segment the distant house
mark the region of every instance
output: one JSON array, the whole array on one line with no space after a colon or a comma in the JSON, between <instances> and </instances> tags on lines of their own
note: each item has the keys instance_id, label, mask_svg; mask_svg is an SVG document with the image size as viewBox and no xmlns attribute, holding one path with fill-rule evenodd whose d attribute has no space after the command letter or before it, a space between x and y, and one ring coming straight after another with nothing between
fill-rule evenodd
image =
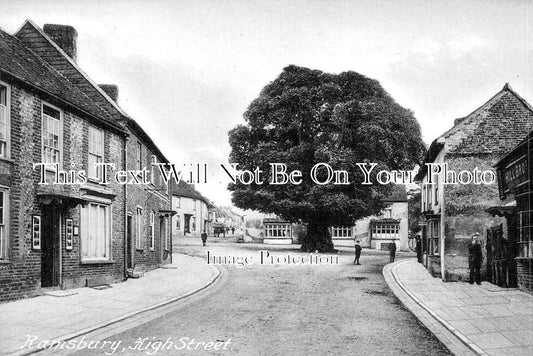
<instances>
[{"instance_id":1,"label":"distant house","mask_svg":"<svg viewBox=\"0 0 533 356\"><path fill-rule=\"evenodd\" d=\"M199 237L204 230L208 233L212 231L212 219L210 215L210 209L212 206L209 200L193 188L193 186L181 181L177 184L171 181L172 209L176 214L173 218L172 234L173 238L188 237Z\"/></svg>"},{"instance_id":2,"label":"distant house","mask_svg":"<svg viewBox=\"0 0 533 356\"><path fill-rule=\"evenodd\" d=\"M391 194L383 200L386 206L380 215L363 218L358 220L351 226L335 227L330 228L333 243L335 247L353 247L356 240L360 240L361 246L374 249L383 250L388 250L389 243L395 243L398 249L404 251L409 251L408 240L408 204L405 186L401 185L395 185Z\"/></svg>"},{"instance_id":3,"label":"distant house","mask_svg":"<svg viewBox=\"0 0 533 356\"><path fill-rule=\"evenodd\" d=\"M503 222L502 218L488 214L485 209L499 204L498 187L496 183L490 185L473 183L467 184L445 185L443 173L428 175L426 164L436 163L441 164L447 163L449 171L459 172L473 172L476 167L480 172L489 171L484 177L491 177L490 172L494 173L493 165L522 140L533 127L533 108L506 84L501 91L480 107L466 117L455 120L454 126L432 142L417 178L421 183L421 210L424 219L422 233L423 237L424 265L435 275L441 276L445 280L468 280L468 246L472 234L478 232L483 235L482 242L484 252L486 245L486 231L489 227ZM465 173L462 180L467 179L469 173Z\"/></svg>"}]
</instances>

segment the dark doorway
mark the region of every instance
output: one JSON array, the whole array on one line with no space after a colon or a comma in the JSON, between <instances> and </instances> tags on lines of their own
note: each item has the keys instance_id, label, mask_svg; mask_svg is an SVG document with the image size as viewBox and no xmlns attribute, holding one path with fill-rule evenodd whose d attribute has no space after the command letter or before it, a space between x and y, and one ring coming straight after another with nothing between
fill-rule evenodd
<instances>
[{"instance_id":1,"label":"dark doorway","mask_svg":"<svg viewBox=\"0 0 533 356\"><path fill-rule=\"evenodd\" d=\"M133 255L132 248L133 250L132 235L132 223L133 219L132 215L128 214L127 217L127 232L126 251L126 255L127 253L126 260L126 264L128 269L133 267Z\"/></svg>"},{"instance_id":2,"label":"dark doorway","mask_svg":"<svg viewBox=\"0 0 533 356\"><path fill-rule=\"evenodd\" d=\"M184 214L184 234L190 233L191 221L191 219L192 215L186 214Z\"/></svg>"},{"instance_id":3,"label":"dark doorway","mask_svg":"<svg viewBox=\"0 0 533 356\"><path fill-rule=\"evenodd\" d=\"M49 205L49 206L44 207L42 215L42 234L41 257L41 287L51 287L59 285L60 267L60 210L58 206Z\"/></svg>"}]
</instances>

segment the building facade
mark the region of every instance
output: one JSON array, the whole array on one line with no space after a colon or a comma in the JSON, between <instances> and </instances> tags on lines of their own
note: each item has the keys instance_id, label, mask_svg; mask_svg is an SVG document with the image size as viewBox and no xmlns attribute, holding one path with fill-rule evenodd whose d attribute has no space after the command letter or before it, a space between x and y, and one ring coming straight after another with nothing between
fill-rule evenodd
<instances>
[{"instance_id":1,"label":"building facade","mask_svg":"<svg viewBox=\"0 0 533 356\"><path fill-rule=\"evenodd\" d=\"M355 241L359 240L362 247L388 251L389 244L395 243L398 250L405 251L409 251L408 240L408 206L407 197L404 185L397 185L393 187L393 191L390 196L384 199L385 207L380 215L367 217L357 220L353 226L331 227L330 232L332 237L332 241L335 247L354 247Z\"/></svg>"},{"instance_id":2,"label":"building facade","mask_svg":"<svg viewBox=\"0 0 533 356\"><path fill-rule=\"evenodd\" d=\"M148 270L171 260L170 221L172 214L168 190L159 183L131 188L131 184L120 184L114 178L114 171L138 166L137 157L149 168L152 161L168 162L138 124L125 113L116 102L118 92L115 86L95 84L77 64L77 32L73 27L61 25L45 25L42 29L28 19L16 34L10 35L0 30L0 302L40 294L49 289L92 286L122 281L128 276L127 268L139 265ZM139 224L144 232L136 234L134 219L138 207L142 212ZM96 163L110 163L114 166L106 171ZM134 250L129 248L133 240L137 243ZM134 151L141 144L141 152Z\"/></svg>"},{"instance_id":3,"label":"building facade","mask_svg":"<svg viewBox=\"0 0 533 356\"><path fill-rule=\"evenodd\" d=\"M154 164L161 163L170 163L138 123L132 119L128 119L126 127L129 136L127 142L127 169L133 171L139 171L146 169L149 173L150 184L127 184L126 189L126 240L125 244L126 252L126 266L128 275L137 277L139 272L153 269L171 262L172 256L171 228L173 215L169 185L162 180L159 168Z\"/></svg>"},{"instance_id":4,"label":"building facade","mask_svg":"<svg viewBox=\"0 0 533 356\"><path fill-rule=\"evenodd\" d=\"M433 275L437 275L447 280L468 280L468 246L471 237L476 231L482 235L481 243L485 252L486 246L486 230L491 226L503 223L503 218L489 214L486 209L499 203L498 184L475 184L475 178L479 182L482 176L488 180L495 178L493 166L501 157L522 140L533 127L533 108L506 84L504 88L479 108L467 116L456 120L454 126L438 138L431 144L417 178L421 183L421 208L423 217L422 228L424 259L424 264ZM459 183L449 184L455 178ZM481 272L486 273L485 264Z\"/></svg>"},{"instance_id":5,"label":"building facade","mask_svg":"<svg viewBox=\"0 0 533 356\"><path fill-rule=\"evenodd\" d=\"M294 237L293 230L293 224L276 217L265 217L262 222L263 230L263 244L291 244L296 241L292 238Z\"/></svg>"},{"instance_id":6,"label":"building facade","mask_svg":"<svg viewBox=\"0 0 533 356\"><path fill-rule=\"evenodd\" d=\"M173 218L172 235L175 240L183 237L199 237L204 230L208 234L212 233L212 220L210 212L211 203L190 185L182 181L177 184L171 183L172 197L172 210L177 213Z\"/></svg>"},{"instance_id":7,"label":"building facade","mask_svg":"<svg viewBox=\"0 0 533 356\"><path fill-rule=\"evenodd\" d=\"M490 235L487 244L487 269L489 280L494 283L504 287L517 287L526 292L533 293L533 274L532 270L533 250L533 183L532 179L533 173L533 130L528 136L500 160L496 164L500 197L503 205L491 207L486 210L491 214L505 217L505 224L491 227L488 231Z\"/></svg>"},{"instance_id":8,"label":"building facade","mask_svg":"<svg viewBox=\"0 0 533 356\"><path fill-rule=\"evenodd\" d=\"M0 247L0 302L40 294L44 288L67 288L120 281L124 279L124 186L117 184L99 185L100 173L88 167L94 158L123 165L126 132L110 113L100 107L48 62L57 56L59 63L64 54L51 39L56 28L49 28L50 36L28 21L15 36L0 31L0 201L1 206ZM87 172L85 181L78 176L79 171Z\"/></svg>"}]
</instances>

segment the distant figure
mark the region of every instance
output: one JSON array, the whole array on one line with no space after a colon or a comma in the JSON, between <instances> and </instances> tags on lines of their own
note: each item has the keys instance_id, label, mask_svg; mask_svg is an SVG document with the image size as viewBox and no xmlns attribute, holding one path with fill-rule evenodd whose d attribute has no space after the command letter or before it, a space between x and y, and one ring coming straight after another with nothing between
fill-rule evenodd
<instances>
[{"instance_id":1,"label":"distant figure","mask_svg":"<svg viewBox=\"0 0 533 356\"><path fill-rule=\"evenodd\" d=\"M395 258L396 249L396 245L395 242L393 242L389 244L390 259L390 263L394 262Z\"/></svg>"},{"instance_id":2,"label":"distant figure","mask_svg":"<svg viewBox=\"0 0 533 356\"><path fill-rule=\"evenodd\" d=\"M359 261L361 254L362 248L360 245L360 240L356 240L355 247L355 256L354 265L360 265Z\"/></svg>"},{"instance_id":3,"label":"distant figure","mask_svg":"<svg viewBox=\"0 0 533 356\"><path fill-rule=\"evenodd\" d=\"M207 234L205 230L204 230L201 235L202 243L203 241L203 246L206 246L207 236Z\"/></svg>"},{"instance_id":4,"label":"distant figure","mask_svg":"<svg viewBox=\"0 0 533 356\"><path fill-rule=\"evenodd\" d=\"M233 227L231 228L232 234L233 235L234 235L235 229L235 227Z\"/></svg>"},{"instance_id":5,"label":"distant figure","mask_svg":"<svg viewBox=\"0 0 533 356\"><path fill-rule=\"evenodd\" d=\"M482 251L481 246L478 239L480 234L476 232L472 237L472 242L468 245L469 257L469 262L470 278L469 283L472 284L475 282L480 285L481 283L481 279L480 272L483 259Z\"/></svg>"},{"instance_id":6,"label":"distant figure","mask_svg":"<svg viewBox=\"0 0 533 356\"><path fill-rule=\"evenodd\" d=\"M417 235L416 238L416 248L417 260L419 263L423 263L422 252L422 244L421 237Z\"/></svg>"}]
</instances>

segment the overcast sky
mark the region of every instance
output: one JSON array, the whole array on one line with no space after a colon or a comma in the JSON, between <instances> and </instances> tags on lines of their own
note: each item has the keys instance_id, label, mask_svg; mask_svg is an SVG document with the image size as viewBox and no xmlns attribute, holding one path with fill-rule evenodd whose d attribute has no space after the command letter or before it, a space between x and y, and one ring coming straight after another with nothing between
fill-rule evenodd
<instances>
[{"instance_id":1,"label":"overcast sky","mask_svg":"<svg viewBox=\"0 0 533 356\"><path fill-rule=\"evenodd\" d=\"M243 121L242 114L267 83L275 79L285 65L293 64L335 73L352 70L378 80L397 102L413 111L421 126L424 141L428 143L452 126L455 118L466 116L486 101L508 82L523 97L533 104L533 1L214 1L62 1L0 1L0 28L12 34L29 18L41 27L46 23L69 24L78 30L78 63L98 83L113 83L119 86L119 104L144 127L168 158L175 164L207 162L212 173L218 173L218 164L227 162L229 150L227 131ZM225 188L229 179L218 175L209 178L209 185L197 185L198 189L218 204L229 204L230 195Z\"/></svg>"}]
</instances>

